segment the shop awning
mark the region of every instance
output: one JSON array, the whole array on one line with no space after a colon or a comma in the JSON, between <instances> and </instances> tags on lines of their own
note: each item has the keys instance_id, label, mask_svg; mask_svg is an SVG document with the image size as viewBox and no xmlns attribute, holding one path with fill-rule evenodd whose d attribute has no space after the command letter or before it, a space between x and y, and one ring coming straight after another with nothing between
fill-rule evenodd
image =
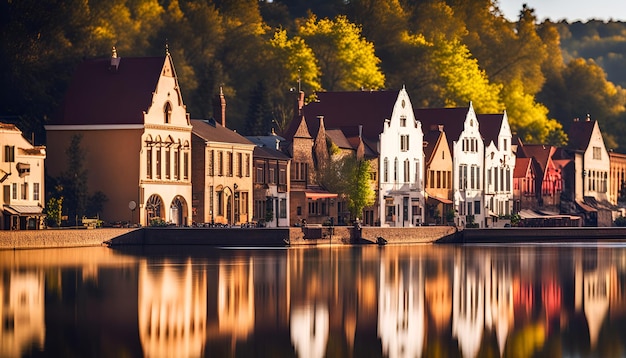
<instances>
[{"instance_id":1,"label":"shop awning","mask_svg":"<svg viewBox=\"0 0 626 358\"><path fill-rule=\"evenodd\" d=\"M436 205L439 203L448 204L452 204L452 201L448 199L442 198L435 196L433 196L429 194L427 200L428 204L435 205Z\"/></svg>"},{"instance_id":2,"label":"shop awning","mask_svg":"<svg viewBox=\"0 0 626 358\"><path fill-rule=\"evenodd\" d=\"M331 193L325 192L305 192L305 195L307 199L315 200L319 199L336 198L338 197L338 194Z\"/></svg>"},{"instance_id":3,"label":"shop awning","mask_svg":"<svg viewBox=\"0 0 626 358\"><path fill-rule=\"evenodd\" d=\"M14 205L10 206L5 205L3 208L4 210L13 215L19 215L23 216L28 215L41 215L42 213L43 208L42 208L38 206L18 205Z\"/></svg>"},{"instance_id":4,"label":"shop awning","mask_svg":"<svg viewBox=\"0 0 626 358\"><path fill-rule=\"evenodd\" d=\"M596 209L580 200L576 200L576 203L583 211L588 212L597 212L597 209Z\"/></svg>"}]
</instances>

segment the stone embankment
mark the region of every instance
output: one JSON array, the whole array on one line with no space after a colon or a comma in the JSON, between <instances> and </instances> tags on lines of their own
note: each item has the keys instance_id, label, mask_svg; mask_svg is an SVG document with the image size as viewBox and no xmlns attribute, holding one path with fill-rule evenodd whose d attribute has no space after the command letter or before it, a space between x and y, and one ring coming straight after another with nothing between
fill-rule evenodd
<instances>
[{"instance_id":1,"label":"stone embankment","mask_svg":"<svg viewBox=\"0 0 626 358\"><path fill-rule=\"evenodd\" d=\"M456 228L443 226L404 228L363 227L360 234L351 227L340 226L335 228L323 227L298 228L298 227L273 229L269 228L257 229L231 228L134 228L69 229L53 229L30 231L0 231L0 249L27 249L61 247L75 247L109 245L199 245L222 246L285 246L337 244L375 244L380 237L388 244L403 244L432 243L443 238L451 238L458 235Z\"/></svg>"},{"instance_id":2,"label":"stone embankment","mask_svg":"<svg viewBox=\"0 0 626 358\"><path fill-rule=\"evenodd\" d=\"M103 228L99 229L51 229L39 230L17 231L0 231L0 249L31 249L42 248L100 246L105 242L114 238L130 233L140 229L126 228Z\"/></svg>"}]
</instances>

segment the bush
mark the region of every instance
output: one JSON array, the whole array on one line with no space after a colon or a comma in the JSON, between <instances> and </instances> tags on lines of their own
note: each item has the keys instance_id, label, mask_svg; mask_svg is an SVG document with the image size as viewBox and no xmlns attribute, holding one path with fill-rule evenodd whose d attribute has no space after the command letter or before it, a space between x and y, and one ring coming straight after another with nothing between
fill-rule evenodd
<instances>
[{"instance_id":1,"label":"bush","mask_svg":"<svg viewBox=\"0 0 626 358\"><path fill-rule=\"evenodd\" d=\"M622 227L626 227L626 217L620 216L614 222L615 226Z\"/></svg>"},{"instance_id":2,"label":"bush","mask_svg":"<svg viewBox=\"0 0 626 358\"><path fill-rule=\"evenodd\" d=\"M166 222L161 218L154 218L150 220L150 226L155 227L164 227L168 226L168 223Z\"/></svg>"}]
</instances>

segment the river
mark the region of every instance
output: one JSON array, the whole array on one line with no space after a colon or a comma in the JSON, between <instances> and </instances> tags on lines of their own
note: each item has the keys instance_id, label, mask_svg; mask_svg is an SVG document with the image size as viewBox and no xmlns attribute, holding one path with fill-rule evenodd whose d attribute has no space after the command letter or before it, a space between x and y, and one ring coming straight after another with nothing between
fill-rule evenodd
<instances>
[{"instance_id":1,"label":"river","mask_svg":"<svg viewBox=\"0 0 626 358\"><path fill-rule=\"evenodd\" d=\"M548 357L571 356L626 357L626 244L543 244L503 245L435 245L339 246L276 248L206 247L202 246L102 247L0 251L0 315L0 357L235 357Z\"/></svg>"}]
</instances>

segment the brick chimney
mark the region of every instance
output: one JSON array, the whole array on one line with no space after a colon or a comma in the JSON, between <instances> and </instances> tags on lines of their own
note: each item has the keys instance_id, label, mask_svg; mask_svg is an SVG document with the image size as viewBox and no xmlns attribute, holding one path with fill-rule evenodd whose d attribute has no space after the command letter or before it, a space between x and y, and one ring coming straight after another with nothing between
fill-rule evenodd
<instances>
[{"instance_id":1,"label":"brick chimney","mask_svg":"<svg viewBox=\"0 0 626 358\"><path fill-rule=\"evenodd\" d=\"M226 101L224 96L222 87L220 87L220 92L215 98L213 104L213 109L214 111L213 116L216 122L220 124L224 127L226 127Z\"/></svg>"}]
</instances>

